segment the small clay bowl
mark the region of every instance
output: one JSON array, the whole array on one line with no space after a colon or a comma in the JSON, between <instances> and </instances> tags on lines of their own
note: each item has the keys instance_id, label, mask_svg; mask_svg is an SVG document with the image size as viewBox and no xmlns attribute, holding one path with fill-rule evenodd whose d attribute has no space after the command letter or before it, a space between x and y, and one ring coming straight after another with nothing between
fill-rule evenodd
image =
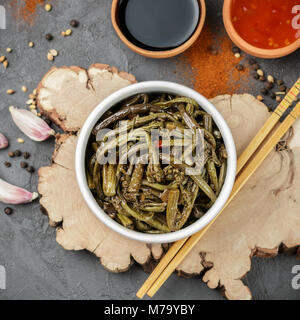
<instances>
[{"instance_id":1,"label":"small clay bowl","mask_svg":"<svg viewBox=\"0 0 300 320\"><path fill-rule=\"evenodd\" d=\"M196 41L200 34L204 25L206 14L206 9L205 0L198 0L201 12L201 15L197 26L192 36L185 42L181 45L175 48L170 50L154 51L144 49L137 46L127 39L127 38L122 31L119 26L118 19L118 11L120 0L113 0L112 3L111 14L111 18L113 26L117 34L124 44L128 47L133 51L141 55L146 57L159 59L168 58L178 55L186 50Z\"/></svg>"},{"instance_id":2,"label":"small clay bowl","mask_svg":"<svg viewBox=\"0 0 300 320\"><path fill-rule=\"evenodd\" d=\"M231 10L232 0L224 0L223 9L223 19L226 31L231 39L235 44L237 46L245 52L253 56L261 58L265 58L269 59L282 57L288 55L296 50L300 48L300 38L291 44L285 47L276 49L264 49L256 47L248 43L239 36L232 23L231 16Z\"/></svg>"}]
</instances>

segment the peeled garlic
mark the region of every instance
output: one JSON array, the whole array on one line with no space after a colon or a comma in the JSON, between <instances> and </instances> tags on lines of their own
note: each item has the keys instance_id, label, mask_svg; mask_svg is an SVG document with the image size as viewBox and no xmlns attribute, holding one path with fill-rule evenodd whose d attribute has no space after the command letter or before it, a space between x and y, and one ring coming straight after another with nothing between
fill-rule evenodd
<instances>
[{"instance_id":1,"label":"peeled garlic","mask_svg":"<svg viewBox=\"0 0 300 320\"><path fill-rule=\"evenodd\" d=\"M49 127L47 123L42 119L38 117L31 112L27 110L14 108L15 107L10 107L9 110L15 123L21 131L25 134L31 139L35 141L43 141L47 139L51 136L55 135L55 131Z\"/></svg>"},{"instance_id":2,"label":"peeled garlic","mask_svg":"<svg viewBox=\"0 0 300 320\"><path fill-rule=\"evenodd\" d=\"M6 137L1 133L0 134L0 149L4 149L8 147L8 141Z\"/></svg>"},{"instance_id":3,"label":"peeled garlic","mask_svg":"<svg viewBox=\"0 0 300 320\"><path fill-rule=\"evenodd\" d=\"M21 188L10 184L1 179L0 180L0 202L2 202L8 204L20 204L27 203L31 202L37 198L38 198L38 193L35 192L33 193Z\"/></svg>"}]
</instances>

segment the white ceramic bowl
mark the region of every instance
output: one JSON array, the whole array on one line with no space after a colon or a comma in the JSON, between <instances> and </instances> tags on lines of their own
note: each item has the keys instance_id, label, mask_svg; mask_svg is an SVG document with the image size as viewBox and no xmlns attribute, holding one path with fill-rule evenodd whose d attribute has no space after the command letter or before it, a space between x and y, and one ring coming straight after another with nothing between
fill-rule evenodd
<instances>
[{"instance_id":1,"label":"white ceramic bowl","mask_svg":"<svg viewBox=\"0 0 300 320\"><path fill-rule=\"evenodd\" d=\"M182 85L170 82L162 81L149 81L131 85L120 90L114 93L108 97L97 106L89 116L80 132L76 151L75 162L76 172L78 184L84 199L91 210L103 223L116 232L131 239L149 243L166 243L173 242L191 235L205 227L218 213L224 205L230 194L234 183L236 170L236 151L233 138L229 128L222 116L212 104L203 96L194 90ZM221 192L213 206L208 210L204 216L189 226L178 231L164 234L145 234L140 232L127 229L116 222L107 215L97 203L88 187L85 172L85 157L87 144L92 130L95 125L106 111L116 104L129 97L139 93L150 93L153 92L163 92L192 98L197 101L200 106L212 116L222 135L224 140L228 155L228 161L226 178Z\"/></svg>"}]
</instances>

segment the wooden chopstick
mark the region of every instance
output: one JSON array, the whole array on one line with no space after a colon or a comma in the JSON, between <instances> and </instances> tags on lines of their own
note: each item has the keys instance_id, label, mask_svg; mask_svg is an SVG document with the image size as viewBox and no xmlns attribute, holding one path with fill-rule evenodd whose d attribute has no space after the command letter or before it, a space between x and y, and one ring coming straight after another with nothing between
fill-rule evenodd
<instances>
[{"instance_id":1,"label":"wooden chopstick","mask_svg":"<svg viewBox=\"0 0 300 320\"><path fill-rule=\"evenodd\" d=\"M249 179L255 171L273 149L283 136L294 123L300 115L300 101L294 109L286 118L275 131L269 139L257 153L246 167L237 178L235 183L231 194L227 202L224 207L214 219L203 229L189 238L181 248L176 255L170 262L164 270L159 276L148 291L147 294L151 297L155 294L173 272L176 268L184 259L192 249L199 241L213 224L236 195Z\"/></svg>"},{"instance_id":2,"label":"wooden chopstick","mask_svg":"<svg viewBox=\"0 0 300 320\"><path fill-rule=\"evenodd\" d=\"M188 239L189 238L185 238L175 242L168 251L166 255L164 256L156 267L144 283L137 293L136 296L141 299L148 291L157 279L160 274L162 273L169 263L170 261L170 257L174 257Z\"/></svg>"},{"instance_id":3,"label":"wooden chopstick","mask_svg":"<svg viewBox=\"0 0 300 320\"><path fill-rule=\"evenodd\" d=\"M281 117L288 108L293 102L300 92L300 78L299 78L284 98L272 114L247 147L240 156L238 160L237 167L237 174L241 173L240 172L256 150L275 126L278 122Z\"/></svg>"},{"instance_id":4,"label":"wooden chopstick","mask_svg":"<svg viewBox=\"0 0 300 320\"><path fill-rule=\"evenodd\" d=\"M299 78L282 101L278 106L270 117L254 138L252 140L248 146L238 159L237 166L237 174L239 174L242 169L251 157L261 144L278 122L280 118L291 104L300 92L300 78ZM176 241L151 274L137 293L137 297L142 298L147 292L159 276L167 266L173 258L186 242L189 239L187 238ZM203 232L206 232L204 227Z\"/></svg>"}]
</instances>

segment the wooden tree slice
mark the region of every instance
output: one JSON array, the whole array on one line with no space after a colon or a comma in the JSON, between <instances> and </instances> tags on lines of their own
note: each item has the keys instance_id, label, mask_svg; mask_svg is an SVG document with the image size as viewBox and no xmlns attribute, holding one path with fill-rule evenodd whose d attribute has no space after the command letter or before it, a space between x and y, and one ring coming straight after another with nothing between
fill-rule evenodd
<instances>
[{"instance_id":1,"label":"wooden tree slice","mask_svg":"<svg viewBox=\"0 0 300 320\"><path fill-rule=\"evenodd\" d=\"M116 68L103 64L92 64L88 70L75 66L58 68L54 66L44 77L38 87L38 104L41 112L50 118L65 131L77 131L81 128L87 117L96 106L106 97L117 90L136 82L134 76L124 72L119 72Z\"/></svg>"},{"instance_id":2,"label":"wooden tree slice","mask_svg":"<svg viewBox=\"0 0 300 320\"><path fill-rule=\"evenodd\" d=\"M224 287L226 297L230 299L251 299L250 291L240 280L251 268L251 256L273 256L277 254L279 245L283 242L287 249L300 245L300 217L299 213L300 193L300 126L298 121L295 127L294 135L290 143L292 148L274 152L270 155L227 209L179 267L177 272L187 275L195 275L208 268L203 279L210 288ZM145 268L154 260L159 260L163 254L163 246L158 244L151 246L122 237L106 227L92 214L83 200L77 185L74 169L74 156L77 136L65 134L57 139L52 165L39 169L39 191L42 196L41 203L48 212L51 225L57 227L57 240L65 249L72 250L86 249L97 255L105 268L113 272L127 271L134 260ZM93 77L93 89L86 89L81 83L89 84L83 70L77 67L52 69L44 78L39 87L39 105L42 111L65 130L74 131L82 126L83 120L92 109L90 102L95 107L105 95L113 92L112 81L120 86L126 85L119 73L106 66L100 76L97 71L102 69L91 67L88 73L91 80L94 72L98 74L99 86ZM242 151L269 116L266 106L250 95L220 96L211 100L221 112L231 128L236 143L238 154ZM77 87L76 99L68 99L65 84L70 90ZM127 85L134 81L133 77L127 75ZM90 90L93 90L94 99L90 98ZM102 73L106 73L105 82ZM60 85L55 89L55 82Z\"/></svg>"}]
</instances>

